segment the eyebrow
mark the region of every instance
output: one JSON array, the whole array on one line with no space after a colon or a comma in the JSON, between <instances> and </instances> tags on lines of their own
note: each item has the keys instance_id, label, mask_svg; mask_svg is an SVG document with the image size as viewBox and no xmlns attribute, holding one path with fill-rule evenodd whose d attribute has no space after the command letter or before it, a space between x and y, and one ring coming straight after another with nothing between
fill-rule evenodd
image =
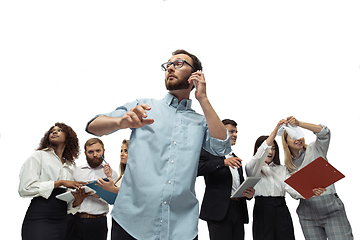
<instances>
[{"instance_id":1,"label":"eyebrow","mask_svg":"<svg viewBox=\"0 0 360 240\"><path fill-rule=\"evenodd\" d=\"M180 57L178 57L173 60L185 60L186 62L186 60ZM170 58L169 60L166 62L170 62Z\"/></svg>"}]
</instances>

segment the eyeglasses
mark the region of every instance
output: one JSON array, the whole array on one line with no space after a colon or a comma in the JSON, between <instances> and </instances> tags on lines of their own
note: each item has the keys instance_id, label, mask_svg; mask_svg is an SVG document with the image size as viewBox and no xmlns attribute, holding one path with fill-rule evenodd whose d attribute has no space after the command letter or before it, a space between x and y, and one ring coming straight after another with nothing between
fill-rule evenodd
<instances>
[{"instance_id":1,"label":"eyeglasses","mask_svg":"<svg viewBox=\"0 0 360 240\"><path fill-rule=\"evenodd\" d=\"M162 69L162 70L166 71L172 64L176 70L177 69L183 67L184 63L188 64L195 72L197 70L190 64L186 61L184 60L177 60L173 62L168 62L161 65Z\"/></svg>"}]
</instances>

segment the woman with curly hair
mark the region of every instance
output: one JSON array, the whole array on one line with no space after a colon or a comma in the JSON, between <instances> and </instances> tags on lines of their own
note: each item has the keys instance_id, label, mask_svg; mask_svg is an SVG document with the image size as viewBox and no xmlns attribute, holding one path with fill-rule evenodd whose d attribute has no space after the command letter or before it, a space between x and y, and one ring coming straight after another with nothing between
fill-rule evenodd
<instances>
[{"instance_id":1,"label":"woman with curly hair","mask_svg":"<svg viewBox=\"0 0 360 240\"><path fill-rule=\"evenodd\" d=\"M22 227L22 239L27 240L39 240L46 239L61 240L65 238L67 222L67 203L54 197L65 192L67 188L73 188L78 189L84 183L73 181L72 171L70 168L79 154L79 148L77 135L72 128L63 123L56 123L44 135L36 152L31 155L23 165L20 172L20 181L18 190L21 197L32 197L32 200L25 216Z\"/></svg>"}]
</instances>

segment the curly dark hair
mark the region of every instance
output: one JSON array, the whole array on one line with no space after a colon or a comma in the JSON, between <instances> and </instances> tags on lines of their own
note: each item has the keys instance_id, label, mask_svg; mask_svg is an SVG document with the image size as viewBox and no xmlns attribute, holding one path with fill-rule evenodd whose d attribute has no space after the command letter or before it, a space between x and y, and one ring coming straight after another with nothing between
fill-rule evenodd
<instances>
[{"instance_id":1,"label":"curly dark hair","mask_svg":"<svg viewBox=\"0 0 360 240\"><path fill-rule=\"evenodd\" d=\"M78 157L80 153L80 149L77 135L73 129L69 126L63 123L58 123L58 121L55 125L50 128L45 134L41 140L41 141L37 150L42 150L46 148L52 148L52 146L49 140L49 137L50 133L55 126L57 126L62 129L63 132L66 133L66 140L65 145L66 145L62 156L64 160L70 161L73 164Z\"/></svg>"}]
</instances>

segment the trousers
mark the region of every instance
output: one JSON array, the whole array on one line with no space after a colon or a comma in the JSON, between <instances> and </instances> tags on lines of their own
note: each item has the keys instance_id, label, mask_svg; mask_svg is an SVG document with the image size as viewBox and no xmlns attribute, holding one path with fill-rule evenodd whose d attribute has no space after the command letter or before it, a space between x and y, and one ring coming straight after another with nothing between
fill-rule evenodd
<instances>
[{"instance_id":1,"label":"trousers","mask_svg":"<svg viewBox=\"0 0 360 240\"><path fill-rule=\"evenodd\" d=\"M297 212L305 239L310 240L352 240L353 236L351 227L346 215L345 208L341 200L337 194L330 194L328 195L322 195L319 197L313 197L307 200L301 199L298 207Z\"/></svg>"},{"instance_id":2,"label":"trousers","mask_svg":"<svg viewBox=\"0 0 360 240\"><path fill-rule=\"evenodd\" d=\"M253 240L295 240L293 224L290 212L289 211L284 197L268 197L257 196L255 199L255 203L253 211Z\"/></svg>"}]
</instances>

